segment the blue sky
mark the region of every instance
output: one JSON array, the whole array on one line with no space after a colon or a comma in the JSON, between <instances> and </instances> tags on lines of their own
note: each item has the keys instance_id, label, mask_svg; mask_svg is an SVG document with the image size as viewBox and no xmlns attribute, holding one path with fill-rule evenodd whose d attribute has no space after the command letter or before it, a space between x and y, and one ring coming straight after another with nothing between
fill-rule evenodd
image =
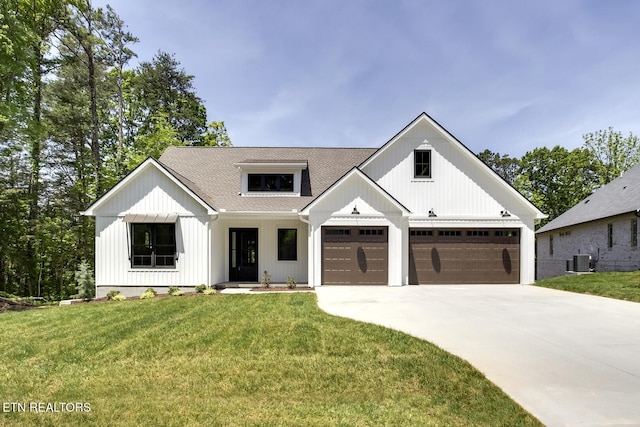
<instances>
[{"instance_id":1,"label":"blue sky","mask_svg":"<svg viewBox=\"0 0 640 427\"><path fill-rule=\"evenodd\" d=\"M173 53L189 75L194 75L197 94L206 104L209 120L223 120L235 146L346 146L379 147L424 110L477 154L486 148L517 157L537 147L560 145L571 149L582 145L582 134L611 127L626 134L640 135L640 1L558 0L517 1L509 0L209 0L93 0L94 8L110 4L140 40L133 48L139 60L148 61L160 50Z\"/></svg>"}]
</instances>

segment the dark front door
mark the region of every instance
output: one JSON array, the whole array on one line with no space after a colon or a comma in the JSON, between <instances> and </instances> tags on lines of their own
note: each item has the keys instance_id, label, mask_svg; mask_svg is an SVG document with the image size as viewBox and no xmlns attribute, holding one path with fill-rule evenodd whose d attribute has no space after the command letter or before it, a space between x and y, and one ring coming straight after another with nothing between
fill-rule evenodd
<instances>
[{"instance_id":1,"label":"dark front door","mask_svg":"<svg viewBox=\"0 0 640 427\"><path fill-rule=\"evenodd\" d=\"M229 230L229 281L237 281L258 282L258 229L235 228Z\"/></svg>"}]
</instances>

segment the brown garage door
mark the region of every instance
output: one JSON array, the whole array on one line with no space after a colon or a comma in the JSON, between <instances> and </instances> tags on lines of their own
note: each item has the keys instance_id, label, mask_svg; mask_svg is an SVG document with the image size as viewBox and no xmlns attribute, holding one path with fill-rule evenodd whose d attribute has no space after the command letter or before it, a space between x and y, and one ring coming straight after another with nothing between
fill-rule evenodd
<instances>
[{"instance_id":1,"label":"brown garage door","mask_svg":"<svg viewBox=\"0 0 640 427\"><path fill-rule=\"evenodd\" d=\"M366 285L388 285L388 250L387 227L322 227L322 284L329 285L335 284Z\"/></svg>"},{"instance_id":2,"label":"brown garage door","mask_svg":"<svg viewBox=\"0 0 640 427\"><path fill-rule=\"evenodd\" d=\"M409 232L409 284L499 284L520 283L520 243L519 230L515 229L428 229L412 228Z\"/></svg>"}]
</instances>

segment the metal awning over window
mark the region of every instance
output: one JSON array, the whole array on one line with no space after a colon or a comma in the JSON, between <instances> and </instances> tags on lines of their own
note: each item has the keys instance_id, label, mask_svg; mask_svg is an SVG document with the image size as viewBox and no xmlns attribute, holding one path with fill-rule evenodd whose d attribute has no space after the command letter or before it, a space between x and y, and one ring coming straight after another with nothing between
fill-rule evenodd
<instances>
[{"instance_id":1,"label":"metal awning over window","mask_svg":"<svg viewBox=\"0 0 640 427\"><path fill-rule=\"evenodd\" d=\"M158 213L140 214L126 213L123 218L123 222L132 223L175 223L178 218L178 214Z\"/></svg>"}]
</instances>

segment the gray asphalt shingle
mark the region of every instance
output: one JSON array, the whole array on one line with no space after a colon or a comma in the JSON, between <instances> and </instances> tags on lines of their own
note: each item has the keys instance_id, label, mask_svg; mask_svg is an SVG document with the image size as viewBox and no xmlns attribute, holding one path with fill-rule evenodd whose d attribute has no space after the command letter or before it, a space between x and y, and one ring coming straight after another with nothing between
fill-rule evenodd
<instances>
[{"instance_id":1,"label":"gray asphalt shingle","mask_svg":"<svg viewBox=\"0 0 640 427\"><path fill-rule=\"evenodd\" d=\"M640 164L638 164L619 177L599 189L564 213L553 220L537 231L537 233L542 233L574 225L610 217L635 211L640 208Z\"/></svg>"},{"instance_id":2,"label":"gray asphalt shingle","mask_svg":"<svg viewBox=\"0 0 640 427\"><path fill-rule=\"evenodd\" d=\"M279 147L169 147L158 160L181 182L217 210L252 212L264 211L275 212L289 212L303 208L351 169L361 163L377 150L373 148L301 148ZM308 173L303 170L303 186L300 197L284 197L280 196L248 197L240 195L241 189L241 170L233 164L255 162L255 158L265 162L308 162Z\"/></svg>"}]
</instances>

